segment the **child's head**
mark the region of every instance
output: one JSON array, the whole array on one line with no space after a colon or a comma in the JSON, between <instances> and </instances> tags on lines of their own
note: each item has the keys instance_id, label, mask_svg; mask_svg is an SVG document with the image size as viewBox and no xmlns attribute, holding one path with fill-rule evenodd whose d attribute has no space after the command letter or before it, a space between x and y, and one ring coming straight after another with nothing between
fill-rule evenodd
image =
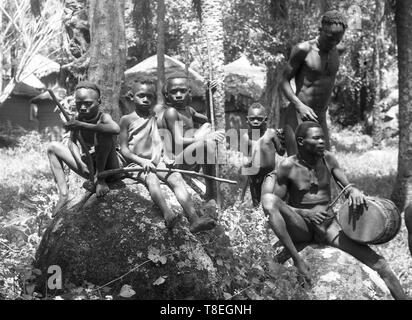
<instances>
[{"instance_id":1,"label":"child's head","mask_svg":"<svg viewBox=\"0 0 412 320\"><path fill-rule=\"evenodd\" d=\"M260 128L264 125L266 125L267 120L267 116L265 108L259 103L254 103L249 107L248 112L247 121L248 125L252 128L256 128L256 129Z\"/></svg>"},{"instance_id":2,"label":"child's head","mask_svg":"<svg viewBox=\"0 0 412 320\"><path fill-rule=\"evenodd\" d=\"M167 78L165 86L165 96L168 102L174 107L183 107L187 105L190 101L191 96L191 92L189 84L189 79L184 72L177 72L172 74Z\"/></svg>"},{"instance_id":3,"label":"child's head","mask_svg":"<svg viewBox=\"0 0 412 320\"><path fill-rule=\"evenodd\" d=\"M96 116L99 110L100 102L101 104L100 95L100 90L97 85L89 81L83 81L79 82L75 89L75 103L77 111L81 117L86 118L92 118Z\"/></svg>"},{"instance_id":4,"label":"child's head","mask_svg":"<svg viewBox=\"0 0 412 320\"><path fill-rule=\"evenodd\" d=\"M133 83L131 87L131 92L130 90L129 95L132 99L134 103L136 108L151 108L154 104L156 100L156 85L153 80L147 79L142 79Z\"/></svg>"}]
</instances>

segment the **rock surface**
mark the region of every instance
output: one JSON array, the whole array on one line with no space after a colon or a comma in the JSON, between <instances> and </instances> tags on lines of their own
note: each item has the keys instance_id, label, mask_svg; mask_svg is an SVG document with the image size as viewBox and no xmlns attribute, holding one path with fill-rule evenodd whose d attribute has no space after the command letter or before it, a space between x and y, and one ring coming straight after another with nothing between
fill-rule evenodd
<instances>
[{"instance_id":1,"label":"rock surface","mask_svg":"<svg viewBox=\"0 0 412 320\"><path fill-rule=\"evenodd\" d=\"M135 293L132 298L139 299L214 299L220 298L219 279L211 259L205 252L199 240L189 232L187 220L183 216L172 231L166 229L164 220L151 200L147 190L141 185L127 179L102 199L98 199L95 195L75 198L53 221L46 231L36 254L35 267L41 270L43 275L47 275L47 268L52 265L61 266L63 281L63 290L70 286L79 286L85 281L96 286L103 286L115 279L117 280L107 285L111 289L110 293L118 294L122 286L129 285ZM161 186L173 210L183 214L173 195L166 187ZM37 281L38 287L44 287L46 280L44 276Z\"/></svg>"}]
</instances>

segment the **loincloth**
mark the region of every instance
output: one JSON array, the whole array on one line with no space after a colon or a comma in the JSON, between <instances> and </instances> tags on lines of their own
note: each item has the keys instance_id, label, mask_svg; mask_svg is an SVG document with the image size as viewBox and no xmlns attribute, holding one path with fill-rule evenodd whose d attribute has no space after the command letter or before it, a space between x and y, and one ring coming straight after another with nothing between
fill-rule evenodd
<instances>
[{"instance_id":1,"label":"loincloth","mask_svg":"<svg viewBox=\"0 0 412 320\"><path fill-rule=\"evenodd\" d=\"M252 176L248 176L250 177L250 183L256 185L261 185L267 179L272 178L270 179L275 179L276 177L276 170L272 170L272 171L265 173L260 173Z\"/></svg>"}]
</instances>

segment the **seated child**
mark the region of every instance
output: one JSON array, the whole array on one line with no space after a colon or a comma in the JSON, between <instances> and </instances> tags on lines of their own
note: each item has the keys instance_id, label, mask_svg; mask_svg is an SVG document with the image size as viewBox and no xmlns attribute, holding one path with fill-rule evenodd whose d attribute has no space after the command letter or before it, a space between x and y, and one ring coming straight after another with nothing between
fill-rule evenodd
<instances>
[{"instance_id":1,"label":"seated child","mask_svg":"<svg viewBox=\"0 0 412 320\"><path fill-rule=\"evenodd\" d=\"M81 135L92 158L94 171L94 183L96 187L96 193L98 197L104 196L109 190L106 180L97 178L98 173L106 170L119 168L119 163L116 152L115 137L121 130L108 113L103 113L100 109L100 89L93 83L86 81L80 83L76 86L75 93L75 102L78 115L73 119L67 122L64 127L72 132L70 138L69 147L59 142L54 142L49 145L47 151L52 172L56 181L59 192L59 199L53 211L52 216L55 216L63 206L67 204L68 200L68 188L65 177L63 167L63 162L72 170L86 179L90 176L88 161L86 155L86 150L81 150L76 143Z\"/></svg>"},{"instance_id":2,"label":"seated child","mask_svg":"<svg viewBox=\"0 0 412 320\"><path fill-rule=\"evenodd\" d=\"M215 227L215 221L210 218L200 218L197 214L190 196L185 186L182 176L178 173L155 172L157 168L166 168L167 159L162 158L163 148L163 144L158 130L157 123L153 108L156 96L156 86L151 80L141 80L133 84L131 95L135 105L135 111L122 117L120 121L120 133L119 137L120 141L121 154L129 164L137 164L145 170L138 175L138 179L145 183L149 191L154 202L158 205L164 216L167 227L172 229L177 220L177 215L169 208L161 191L159 178L165 182L174 192L179 202L182 206L185 214L190 224L190 231L194 233L211 229Z\"/></svg>"},{"instance_id":3,"label":"seated child","mask_svg":"<svg viewBox=\"0 0 412 320\"><path fill-rule=\"evenodd\" d=\"M249 160L246 164L245 168L242 169L242 173L249 176L250 190L252 198L253 206L258 206L262 195L266 193L273 193L275 184L275 162L276 153L282 155L285 153L285 149L280 139L276 130L271 128L267 128L267 116L265 108L260 103L254 103L249 107L247 121L249 126L248 131L241 137L243 146L247 144L247 151L245 154Z\"/></svg>"}]
</instances>

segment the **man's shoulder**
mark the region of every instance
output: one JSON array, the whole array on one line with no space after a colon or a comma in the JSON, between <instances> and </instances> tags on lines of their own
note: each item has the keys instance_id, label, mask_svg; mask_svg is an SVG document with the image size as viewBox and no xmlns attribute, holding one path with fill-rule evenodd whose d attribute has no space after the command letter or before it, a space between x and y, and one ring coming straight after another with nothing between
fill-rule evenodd
<instances>
[{"instance_id":1,"label":"man's shoulder","mask_svg":"<svg viewBox=\"0 0 412 320\"><path fill-rule=\"evenodd\" d=\"M134 119L135 119L139 118L137 114L135 112L131 112L131 113L124 115L120 118L120 122L123 123L128 123Z\"/></svg>"},{"instance_id":2,"label":"man's shoulder","mask_svg":"<svg viewBox=\"0 0 412 320\"><path fill-rule=\"evenodd\" d=\"M297 53L303 53L307 54L308 52L312 50L313 44L312 40L308 40L308 41L301 42L295 45L294 50Z\"/></svg>"},{"instance_id":3,"label":"man's shoulder","mask_svg":"<svg viewBox=\"0 0 412 320\"><path fill-rule=\"evenodd\" d=\"M296 164L296 155L292 155L294 156L290 156L282 160L279 165L279 171L285 172L289 172Z\"/></svg>"}]
</instances>

